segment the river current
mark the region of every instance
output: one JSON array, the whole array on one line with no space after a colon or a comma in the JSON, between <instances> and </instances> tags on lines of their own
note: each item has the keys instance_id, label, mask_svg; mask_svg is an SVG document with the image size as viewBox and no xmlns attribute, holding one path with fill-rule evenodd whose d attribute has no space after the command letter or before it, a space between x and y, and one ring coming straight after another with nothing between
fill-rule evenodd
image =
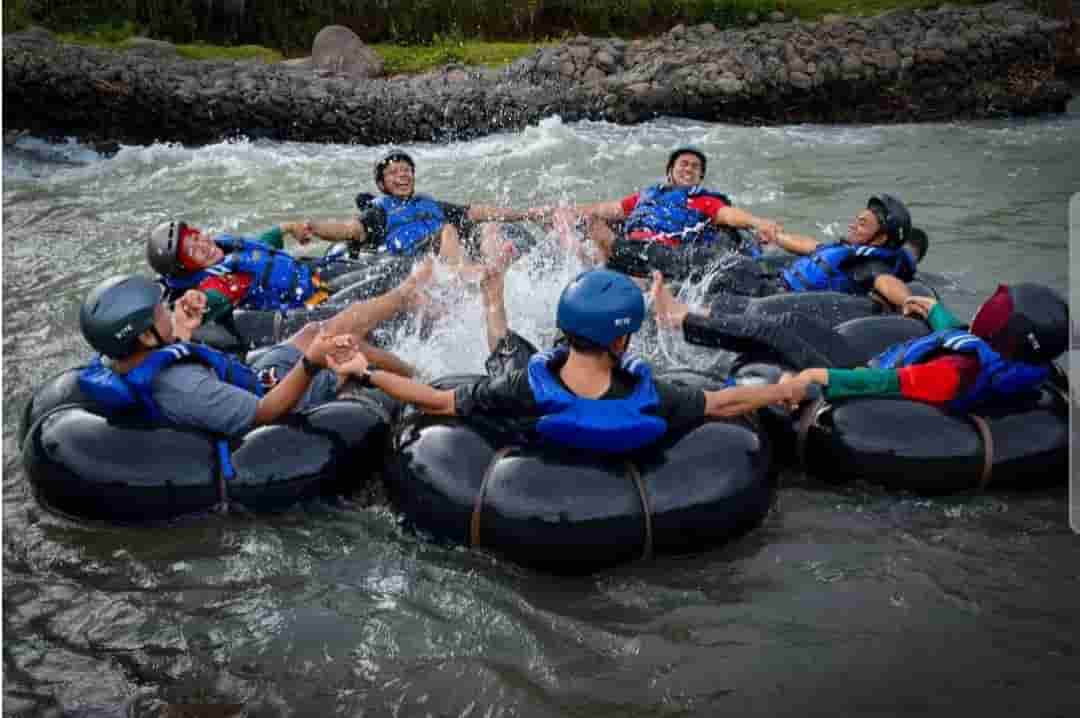
<instances>
[{"instance_id":1,"label":"river current","mask_svg":"<svg viewBox=\"0 0 1080 718\"><path fill-rule=\"evenodd\" d=\"M110 274L145 270L145 230L174 215L205 228L253 233L285 219L349 217L357 191L373 191L372 164L388 148L237 140L195 149L176 145L126 146L108 157L74 141L50 144L24 136L3 153L3 715L158 716L167 704L241 703L249 716L686 716L935 715L961 710L978 715L1066 716L1080 713L1080 541L1068 528L1066 490L924 499L859 484L837 488L789 472L766 524L739 541L700 555L650 560L584 579L539 575L485 554L427 544L403 530L391 509L354 503L305 505L280 516L209 517L156 528L113 527L62 519L37 506L18 457L17 418L37 384L90 355L77 327L78 304L88 289ZM448 201L516 206L617 199L659 178L669 149L691 143L709 154L708 184L757 214L816 237L843 236L847 222L876 191L897 194L932 241L920 273L962 317L1000 282L1041 281L1065 293L1070 275L1066 208L1080 185L1080 105L1065 115L1021 120L916 125L740 127L665 119L633 127L548 120L524 130L461 143L406 146L418 162L418 190ZM428 376L482 370L485 346L479 301L467 294L425 340L401 333L393 344ZM578 267L537 251L508 274L510 324L538 344L550 336L558 292ZM679 339L643 336L640 346L660 364L703 361Z\"/></svg>"}]
</instances>

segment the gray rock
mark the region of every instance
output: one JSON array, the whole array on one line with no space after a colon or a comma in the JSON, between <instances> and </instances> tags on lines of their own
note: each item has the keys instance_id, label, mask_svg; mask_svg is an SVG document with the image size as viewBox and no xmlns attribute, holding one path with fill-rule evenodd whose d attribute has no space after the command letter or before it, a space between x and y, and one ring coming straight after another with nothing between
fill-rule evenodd
<instances>
[{"instance_id":1,"label":"gray rock","mask_svg":"<svg viewBox=\"0 0 1080 718\"><path fill-rule=\"evenodd\" d=\"M728 96L736 95L743 91L745 83L733 77L727 76L718 79L714 84L721 93Z\"/></svg>"},{"instance_id":2,"label":"gray rock","mask_svg":"<svg viewBox=\"0 0 1080 718\"><path fill-rule=\"evenodd\" d=\"M806 90L811 89L813 85L813 81L810 76L801 72L789 72L789 82L795 87L802 90Z\"/></svg>"},{"instance_id":3,"label":"gray rock","mask_svg":"<svg viewBox=\"0 0 1080 718\"><path fill-rule=\"evenodd\" d=\"M784 22L786 18L783 12L776 10L769 13L768 18L770 22L779 23Z\"/></svg>"},{"instance_id":4,"label":"gray rock","mask_svg":"<svg viewBox=\"0 0 1080 718\"><path fill-rule=\"evenodd\" d=\"M613 55L609 52L605 50L602 50L597 53L594 59L597 66L609 72L614 69L616 65L616 61Z\"/></svg>"},{"instance_id":5,"label":"gray rock","mask_svg":"<svg viewBox=\"0 0 1080 718\"><path fill-rule=\"evenodd\" d=\"M379 77L383 74L384 68L382 59L376 52L363 43L351 29L337 24L322 29L314 38L311 55L313 63L318 68L361 78Z\"/></svg>"},{"instance_id":6,"label":"gray rock","mask_svg":"<svg viewBox=\"0 0 1080 718\"><path fill-rule=\"evenodd\" d=\"M584 45L572 45L568 50L569 55L577 60L587 60L592 54L592 48Z\"/></svg>"},{"instance_id":7,"label":"gray rock","mask_svg":"<svg viewBox=\"0 0 1080 718\"><path fill-rule=\"evenodd\" d=\"M177 51L175 46L171 43L152 39L145 37L134 37L129 40L128 53L150 57L165 58L177 56Z\"/></svg>"},{"instance_id":8,"label":"gray rock","mask_svg":"<svg viewBox=\"0 0 1080 718\"><path fill-rule=\"evenodd\" d=\"M602 70L594 66L588 68L583 75L583 79L585 82L596 83L602 81L606 78L606 73Z\"/></svg>"}]
</instances>

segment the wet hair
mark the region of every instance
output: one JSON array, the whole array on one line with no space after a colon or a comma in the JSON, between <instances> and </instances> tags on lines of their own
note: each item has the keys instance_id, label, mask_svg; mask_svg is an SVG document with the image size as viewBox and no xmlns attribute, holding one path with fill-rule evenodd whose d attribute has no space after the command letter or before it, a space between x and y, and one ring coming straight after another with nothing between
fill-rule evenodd
<instances>
[{"instance_id":1,"label":"wet hair","mask_svg":"<svg viewBox=\"0 0 1080 718\"><path fill-rule=\"evenodd\" d=\"M608 352L608 348L600 345L590 340L575 335L564 333L563 336L567 345L574 350L583 354L590 355L601 355Z\"/></svg>"}]
</instances>

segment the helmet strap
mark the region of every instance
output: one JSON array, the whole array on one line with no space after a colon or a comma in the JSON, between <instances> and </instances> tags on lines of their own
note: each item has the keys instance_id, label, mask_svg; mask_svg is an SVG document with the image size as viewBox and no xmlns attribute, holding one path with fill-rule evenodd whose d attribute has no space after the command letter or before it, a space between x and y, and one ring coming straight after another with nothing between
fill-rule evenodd
<instances>
[{"instance_id":1,"label":"helmet strap","mask_svg":"<svg viewBox=\"0 0 1080 718\"><path fill-rule=\"evenodd\" d=\"M150 325L149 330L153 335L158 343L161 347L167 346L169 343L165 341L156 328L157 327L153 324Z\"/></svg>"}]
</instances>

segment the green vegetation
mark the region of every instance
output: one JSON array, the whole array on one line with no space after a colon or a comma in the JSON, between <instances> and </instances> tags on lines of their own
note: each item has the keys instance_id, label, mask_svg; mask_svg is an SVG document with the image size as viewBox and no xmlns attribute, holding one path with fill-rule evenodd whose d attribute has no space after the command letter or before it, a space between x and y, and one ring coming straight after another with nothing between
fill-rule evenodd
<instances>
[{"instance_id":1,"label":"green vegetation","mask_svg":"<svg viewBox=\"0 0 1080 718\"><path fill-rule=\"evenodd\" d=\"M451 63L497 67L508 64L540 47L543 43L511 42L490 42L441 40L428 45L408 46L389 44L377 44L372 46L384 60L386 74L418 73Z\"/></svg>"},{"instance_id":2,"label":"green vegetation","mask_svg":"<svg viewBox=\"0 0 1080 718\"><path fill-rule=\"evenodd\" d=\"M351 28L382 55L388 74L421 72L450 63L497 66L509 63L541 46L577 34L631 38L658 34L678 24L713 23L720 26L744 25L752 14L763 20L775 9L810 21L826 14L871 15L891 9L940 6L942 0L392 0L295 0L291 2L227 3L221 0L10 0L2 4L4 32L11 32L35 23L53 30L64 41L118 49L128 47L131 37L139 35L176 42L181 56L197 59L254 59L268 62L307 54L316 33L326 25L341 24ZM245 8L242 16L226 17L222 9L227 5ZM951 0L953 4L976 5L988 0ZM1047 0L1030 0L1043 7Z\"/></svg>"}]
</instances>

